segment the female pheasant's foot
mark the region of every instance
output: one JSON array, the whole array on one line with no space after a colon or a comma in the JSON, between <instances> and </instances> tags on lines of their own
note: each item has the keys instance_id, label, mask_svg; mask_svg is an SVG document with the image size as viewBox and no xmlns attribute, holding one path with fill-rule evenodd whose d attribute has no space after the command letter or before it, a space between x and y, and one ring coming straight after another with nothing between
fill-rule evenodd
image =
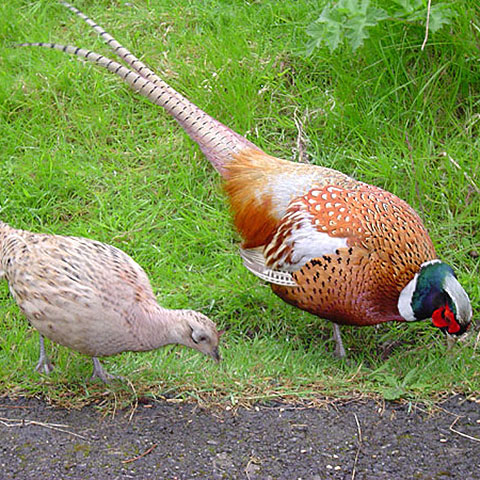
<instances>
[{"instance_id":1,"label":"female pheasant's foot","mask_svg":"<svg viewBox=\"0 0 480 480\"><path fill-rule=\"evenodd\" d=\"M100 362L97 357L92 357L93 365L93 372L90 378L90 382L97 378L107 384L114 380L125 380L120 376L116 376L109 373L104 370Z\"/></svg>"},{"instance_id":2,"label":"female pheasant's foot","mask_svg":"<svg viewBox=\"0 0 480 480\"><path fill-rule=\"evenodd\" d=\"M340 329L339 325L333 323L333 337L336 343L335 352L335 356L338 358L343 358L347 355L346 354L341 337Z\"/></svg>"},{"instance_id":3,"label":"female pheasant's foot","mask_svg":"<svg viewBox=\"0 0 480 480\"><path fill-rule=\"evenodd\" d=\"M51 373L53 370L53 366L46 354L45 349L44 343L44 339L42 335L39 336L40 352L39 359L35 369L37 372L47 374Z\"/></svg>"}]
</instances>

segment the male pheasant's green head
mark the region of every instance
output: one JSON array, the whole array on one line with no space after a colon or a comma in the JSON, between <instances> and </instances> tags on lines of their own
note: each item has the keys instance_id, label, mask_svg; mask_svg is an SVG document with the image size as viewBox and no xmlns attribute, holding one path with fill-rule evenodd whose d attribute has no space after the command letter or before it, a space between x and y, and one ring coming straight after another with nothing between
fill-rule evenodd
<instances>
[{"instance_id":1,"label":"male pheasant's green head","mask_svg":"<svg viewBox=\"0 0 480 480\"><path fill-rule=\"evenodd\" d=\"M432 318L433 325L445 332L454 335L461 335L470 327L472 313L472 308L468 296L456 278L450 266L438 260L423 263L421 269L402 291L399 298L398 305L399 312L406 321L414 321Z\"/></svg>"}]
</instances>

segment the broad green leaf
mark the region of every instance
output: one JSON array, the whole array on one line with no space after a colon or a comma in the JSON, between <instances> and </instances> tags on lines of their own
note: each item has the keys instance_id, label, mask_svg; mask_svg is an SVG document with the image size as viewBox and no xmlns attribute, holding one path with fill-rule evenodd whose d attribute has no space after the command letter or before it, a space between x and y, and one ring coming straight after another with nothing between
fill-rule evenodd
<instances>
[{"instance_id":1,"label":"broad green leaf","mask_svg":"<svg viewBox=\"0 0 480 480\"><path fill-rule=\"evenodd\" d=\"M422 0L394 0L394 3L402 7L403 11L404 12L399 12L397 13L403 14L408 13L412 13L424 7Z\"/></svg>"},{"instance_id":2,"label":"broad green leaf","mask_svg":"<svg viewBox=\"0 0 480 480\"><path fill-rule=\"evenodd\" d=\"M370 0L340 0L336 3L331 3L325 6L316 21L307 28L307 33L311 38L307 46L307 53L311 54L314 49L327 46L332 53L346 40L353 52L363 45L364 41L369 38L369 30L377 25L381 21L392 18L407 22L426 24L427 10L424 0L394 0L394 4L401 8L391 13L372 4ZM429 28L430 32L436 32L445 25L450 23L458 14L445 1L432 6L430 11Z\"/></svg>"},{"instance_id":3,"label":"broad green leaf","mask_svg":"<svg viewBox=\"0 0 480 480\"><path fill-rule=\"evenodd\" d=\"M363 41L369 37L367 28L372 27L377 25L379 21L383 20L388 17L388 14L382 9L370 6L368 0L364 0L361 5L361 8L357 10L357 14L349 19L347 20L346 27L348 30L346 34L351 46L354 51L363 45Z\"/></svg>"},{"instance_id":4,"label":"broad green leaf","mask_svg":"<svg viewBox=\"0 0 480 480\"><path fill-rule=\"evenodd\" d=\"M338 11L326 6L322 11L318 19L307 27L307 33L312 39L307 46L307 53L311 53L314 48L318 48L325 44L332 52L336 49L342 41L342 17Z\"/></svg>"},{"instance_id":5,"label":"broad green leaf","mask_svg":"<svg viewBox=\"0 0 480 480\"><path fill-rule=\"evenodd\" d=\"M458 16L457 12L450 8L447 3L441 3L432 6L430 13L429 29L433 34L440 29L445 25L450 24L452 20Z\"/></svg>"},{"instance_id":6,"label":"broad green leaf","mask_svg":"<svg viewBox=\"0 0 480 480\"><path fill-rule=\"evenodd\" d=\"M336 8L339 12L348 16L354 15L359 13L360 9L359 2L358 0L339 0L338 4L337 4ZM369 4L369 0L365 0L368 2Z\"/></svg>"},{"instance_id":7,"label":"broad green leaf","mask_svg":"<svg viewBox=\"0 0 480 480\"><path fill-rule=\"evenodd\" d=\"M356 17L349 19L346 25L348 29L346 35L348 39L353 51L357 50L363 43L364 39L368 38L368 33L366 29L367 23L365 17L361 16L356 16Z\"/></svg>"},{"instance_id":8,"label":"broad green leaf","mask_svg":"<svg viewBox=\"0 0 480 480\"><path fill-rule=\"evenodd\" d=\"M323 22L319 19L308 27L307 34L313 38L307 45L307 54L311 54L315 48L319 48L325 45L333 52L338 47L342 40L341 29L340 23L331 21L327 23Z\"/></svg>"}]
</instances>

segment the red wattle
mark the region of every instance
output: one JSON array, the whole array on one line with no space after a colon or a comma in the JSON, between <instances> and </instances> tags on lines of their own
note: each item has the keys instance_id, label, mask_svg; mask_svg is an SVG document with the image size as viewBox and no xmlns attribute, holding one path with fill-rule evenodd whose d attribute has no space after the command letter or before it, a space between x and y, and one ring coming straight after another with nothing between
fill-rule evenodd
<instances>
[{"instance_id":1,"label":"red wattle","mask_svg":"<svg viewBox=\"0 0 480 480\"><path fill-rule=\"evenodd\" d=\"M439 328L449 327L449 322L445 318L443 314L445 310L445 308L448 308L448 306L446 307L442 307L434 311L432 315L432 319L433 325Z\"/></svg>"},{"instance_id":2,"label":"red wattle","mask_svg":"<svg viewBox=\"0 0 480 480\"><path fill-rule=\"evenodd\" d=\"M448 333L452 334L456 333L461 330L459 329L461 328L459 324L456 320L454 315L448 305L446 305L445 308L445 313L444 315L449 322L448 331Z\"/></svg>"}]
</instances>

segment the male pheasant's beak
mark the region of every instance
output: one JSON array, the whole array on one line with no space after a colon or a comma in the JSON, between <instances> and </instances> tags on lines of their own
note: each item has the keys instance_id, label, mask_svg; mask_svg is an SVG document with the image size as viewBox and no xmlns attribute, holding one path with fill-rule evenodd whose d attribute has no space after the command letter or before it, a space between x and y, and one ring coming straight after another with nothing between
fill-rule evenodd
<instances>
[{"instance_id":1,"label":"male pheasant's beak","mask_svg":"<svg viewBox=\"0 0 480 480\"><path fill-rule=\"evenodd\" d=\"M452 349L457 342L464 343L469 338L470 334L468 330L467 331L460 335L452 335L447 332L446 334L447 344L447 350L448 350Z\"/></svg>"}]
</instances>

